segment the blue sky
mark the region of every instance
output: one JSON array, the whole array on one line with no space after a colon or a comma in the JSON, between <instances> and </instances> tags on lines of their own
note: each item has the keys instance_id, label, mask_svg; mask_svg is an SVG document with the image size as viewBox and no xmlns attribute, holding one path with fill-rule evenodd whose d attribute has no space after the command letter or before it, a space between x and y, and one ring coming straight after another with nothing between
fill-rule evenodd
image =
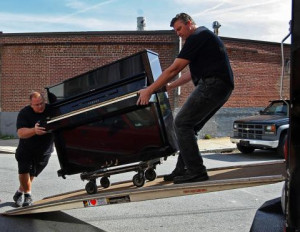
<instances>
[{"instance_id":1,"label":"blue sky","mask_svg":"<svg viewBox=\"0 0 300 232\"><path fill-rule=\"evenodd\" d=\"M198 26L205 26L212 30L212 21L218 21L222 25L219 32L220 36L235 38L249 39L276 42L280 42L289 33L289 22L291 18L291 0L137 0L24 0L4 0L0 2L0 30L4 33L43 32L97 31L125 31L136 30L137 26L137 17L142 16L146 18L146 30L170 30L169 24L171 19L178 13L185 12L191 15L194 19Z\"/></svg>"}]
</instances>

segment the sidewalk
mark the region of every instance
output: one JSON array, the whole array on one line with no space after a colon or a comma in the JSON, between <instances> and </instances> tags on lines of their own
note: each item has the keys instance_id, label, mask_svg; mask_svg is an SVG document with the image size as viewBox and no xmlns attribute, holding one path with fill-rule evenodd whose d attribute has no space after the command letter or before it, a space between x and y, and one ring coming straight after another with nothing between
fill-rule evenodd
<instances>
[{"instance_id":1,"label":"sidewalk","mask_svg":"<svg viewBox=\"0 0 300 232\"><path fill-rule=\"evenodd\" d=\"M18 144L19 140L20 139L12 139L4 140L0 139L0 152L3 153L12 153L14 154Z\"/></svg>"},{"instance_id":2,"label":"sidewalk","mask_svg":"<svg viewBox=\"0 0 300 232\"><path fill-rule=\"evenodd\" d=\"M226 152L230 152L236 149L236 144L234 144L230 141L230 137L218 137L220 138L204 139L199 139L198 142L199 149L201 153L209 153Z\"/></svg>"},{"instance_id":3,"label":"sidewalk","mask_svg":"<svg viewBox=\"0 0 300 232\"><path fill-rule=\"evenodd\" d=\"M228 137L219 137L221 138L203 139L199 139L198 142L200 152L205 153L228 152L232 151L236 149L236 145L230 142L230 138ZM0 138L0 152L5 153L15 153L16 148L19 140L17 139L1 140Z\"/></svg>"}]
</instances>

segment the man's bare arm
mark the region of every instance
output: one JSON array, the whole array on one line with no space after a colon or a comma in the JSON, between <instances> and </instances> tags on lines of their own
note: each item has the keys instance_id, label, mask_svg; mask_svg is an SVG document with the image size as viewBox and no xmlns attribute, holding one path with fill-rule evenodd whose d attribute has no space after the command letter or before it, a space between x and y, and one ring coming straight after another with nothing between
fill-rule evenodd
<instances>
[{"instance_id":1,"label":"man's bare arm","mask_svg":"<svg viewBox=\"0 0 300 232\"><path fill-rule=\"evenodd\" d=\"M175 88L179 86L181 86L191 81L192 80L190 72L187 72L183 74L182 73L181 77L174 81L170 83L166 86L166 90L168 91Z\"/></svg>"},{"instance_id":2,"label":"man's bare arm","mask_svg":"<svg viewBox=\"0 0 300 232\"><path fill-rule=\"evenodd\" d=\"M146 88L139 91L139 98L137 102L137 104L144 105L148 104L151 96L154 92L163 87L171 80L181 71L189 64L189 61L184 59L177 58L173 63L173 64L163 71L156 81Z\"/></svg>"},{"instance_id":3,"label":"man's bare arm","mask_svg":"<svg viewBox=\"0 0 300 232\"><path fill-rule=\"evenodd\" d=\"M44 127L40 127L38 122L37 124L36 122L35 127L31 128L22 128L18 129L17 133L19 138L20 138L24 139L29 138L35 135L43 135L47 133L48 132L46 132Z\"/></svg>"}]
</instances>

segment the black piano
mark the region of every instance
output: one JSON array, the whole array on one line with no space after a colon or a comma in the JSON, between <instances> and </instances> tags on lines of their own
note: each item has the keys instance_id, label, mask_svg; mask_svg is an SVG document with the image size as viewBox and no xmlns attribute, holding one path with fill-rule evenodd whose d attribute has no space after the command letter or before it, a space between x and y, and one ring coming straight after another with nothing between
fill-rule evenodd
<instances>
[{"instance_id":1,"label":"black piano","mask_svg":"<svg viewBox=\"0 0 300 232\"><path fill-rule=\"evenodd\" d=\"M47 130L53 133L57 153L61 168L58 172L58 176L70 175L80 173L83 180L89 180L86 189L88 193L97 193L96 178L101 177L100 183L102 187L109 187L110 183L108 177L114 174L131 171L137 172L133 179L133 183L138 187L143 186L145 179L152 180L156 179L155 167L165 158L177 152L177 145L174 133L172 113L166 92L160 91L153 94L149 105L145 106L136 105L138 97L137 91L154 82L161 73L161 69L158 54L148 50L140 52L66 80L60 83L46 88L48 99L51 109L51 115L44 124Z\"/></svg>"}]
</instances>

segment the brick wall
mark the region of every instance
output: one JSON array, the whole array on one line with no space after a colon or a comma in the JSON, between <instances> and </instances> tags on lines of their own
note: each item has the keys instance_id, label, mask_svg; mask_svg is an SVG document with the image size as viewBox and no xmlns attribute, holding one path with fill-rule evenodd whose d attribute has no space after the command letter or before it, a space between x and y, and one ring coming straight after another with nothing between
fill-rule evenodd
<instances>
[{"instance_id":1,"label":"brick wall","mask_svg":"<svg viewBox=\"0 0 300 232\"><path fill-rule=\"evenodd\" d=\"M230 100L226 105L228 107L255 107L266 106L269 100L280 98L280 87L281 65L281 53L280 44L276 43L270 43L255 41L225 40L226 45L234 73L235 79L235 89ZM284 97L289 98L289 79L287 75L284 79ZM289 59L289 46L285 46L285 57Z\"/></svg>"},{"instance_id":2,"label":"brick wall","mask_svg":"<svg viewBox=\"0 0 300 232\"><path fill-rule=\"evenodd\" d=\"M46 86L52 85L79 74L140 51L146 49L159 53L162 68L165 69L173 60L176 54L174 51L178 51L178 38L172 31L157 31L152 33L146 32L100 33L52 33L18 34L4 34L0 35L1 53L1 107L2 111L8 112L19 111L24 105L28 104L28 95L33 90L43 91Z\"/></svg>"},{"instance_id":3,"label":"brick wall","mask_svg":"<svg viewBox=\"0 0 300 232\"><path fill-rule=\"evenodd\" d=\"M24 105L28 104L28 95L33 90L44 91L44 87L52 85L79 74L103 65L145 49L158 52L163 70L171 64L178 53L178 37L171 31L129 31L127 32L89 32L67 33L30 33L12 34L0 33L0 100L1 112L18 112ZM235 78L235 88L230 99L223 107L228 115L227 109L235 109L230 123L237 117L252 108L256 109L267 105L269 100L280 98L281 52L279 43L246 40L230 38L222 38L227 49ZM182 87L179 96L176 90L169 92L171 105L175 112L180 108L189 94L193 89L193 84L189 83ZM284 97L289 99L289 79L287 74L284 80ZM285 58L289 59L289 45L285 45ZM218 131L218 122L214 117L212 128ZM7 126L1 118L0 132Z\"/></svg>"},{"instance_id":4,"label":"brick wall","mask_svg":"<svg viewBox=\"0 0 300 232\"><path fill-rule=\"evenodd\" d=\"M226 47L234 74L235 84L235 88L228 102L223 107L232 107L236 108L249 107L262 107L267 105L270 100L280 98L281 55L281 51L280 44L257 41L242 40L236 39L223 38L223 41ZM185 102L186 97L193 88L193 83L188 83L187 85L181 88L181 95L179 98L179 107ZM283 95L285 98L289 98L289 79L288 75L285 75L283 86ZM285 58L289 58L289 46L285 45Z\"/></svg>"}]
</instances>

